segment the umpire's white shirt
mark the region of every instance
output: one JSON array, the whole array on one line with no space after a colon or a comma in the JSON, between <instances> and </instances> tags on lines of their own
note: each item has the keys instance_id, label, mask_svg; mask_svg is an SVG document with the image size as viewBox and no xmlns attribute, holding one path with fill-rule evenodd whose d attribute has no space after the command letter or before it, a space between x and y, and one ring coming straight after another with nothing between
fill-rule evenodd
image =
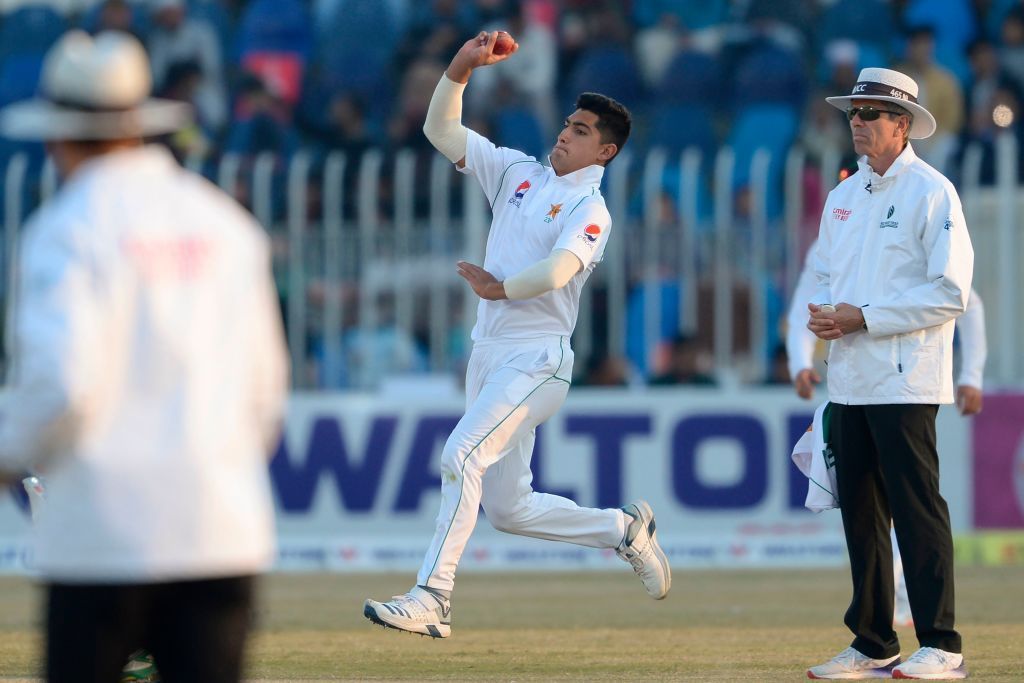
<instances>
[{"instance_id":1,"label":"umpire's white shirt","mask_svg":"<svg viewBox=\"0 0 1024 683\"><path fill-rule=\"evenodd\" d=\"M519 151L493 145L489 140L470 130L463 172L477 177L490 203L493 215L483 267L501 281L548 257L554 249L565 249L578 256L584 267L563 287L529 299L519 300L480 301L476 323L472 335L474 340L501 338L522 339L550 335L571 336L578 314L580 293L588 277L602 257L611 227L611 219L599 190L605 168L594 164L559 178L550 167Z\"/></svg>"},{"instance_id":2,"label":"umpire's white shirt","mask_svg":"<svg viewBox=\"0 0 1024 683\"><path fill-rule=\"evenodd\" d=\"M845 404L949 403L953 402L952 345L955 318L964 311L971 288L974 254L958 195L949 180L917 157L909 143L882 177L873 171L862 156L857 171L829 193L822 216L813 267L819 285L813 303L847 303L861 307L869 330L847 334L831 343L828 361L828 389L831 402Z\"/></svg>"},{"instance_id":3,"label":"umpire's white shirt","mask_svg":"<svg viewBox=\"0 0 1024 683\"><path fill-rule=\"evenodd\" d=\"M56 196L32 217L25 233L13 317L13 367L0 424L0 459L5 469L36 468L46 477L47 502L38 521L35 565L48 580L76 582L142 582L255 573L269 567L274 553L273 515L266 456L277 434L286 396L287 371L281 326L271 279L268 241L258 223L201 177L183 171L163 148L146 147L109 154L81 166Z\"/></svg>"}]
</instances>

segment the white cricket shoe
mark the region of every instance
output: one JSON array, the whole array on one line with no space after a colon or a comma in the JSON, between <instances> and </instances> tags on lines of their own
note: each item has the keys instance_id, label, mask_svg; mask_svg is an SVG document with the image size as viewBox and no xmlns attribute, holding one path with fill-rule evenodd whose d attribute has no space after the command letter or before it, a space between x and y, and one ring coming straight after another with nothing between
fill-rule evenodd
<instances>
[{"instance_id":1,"label":"white cricket shoe","mask_svg":"<svg viewBox=\"0 0 1024 683\"><path fill-rule=\"evenodd\" d=\"M852 647L848 647L826 663L812 667L806 671L809 679L849 680L854 679L891 678L894 665L899 663L899 655L884 659L873 659L868 657Z\"/></svg>"},{"instance_id":2,"label":"white cricket shoe","mask_svg":"<svg viewBox=\"0 0 1024 683\"><path fill-rule=\"evenodd\" d=\"M365 601L363 613L371 622L387 627L437 638L445 638L450 636L450 602L417 586L405 595L394 596L389 602L379 602L369 599Z\"/></svg>"},{"instance_id":3,"label":"white cricket shoe","mask_svg":"<svg viewBox=\"0 0 1024 683\"><path fill-rule=\"evenodd\" d=\"M659 600L667 595L671 586L671 570L666 556L658 544L656 537L656 527L653 512L647 502L640 500L623 508L627 515L627 527L623 541L616 550L618 556L629 563L641 579L648 594L653 598ZM628 519L631 514L632 522Z\"/></svg>"},{"instance_id":4,"label":"white cricket shoe","mask_svg":"<svg viewBox=\"0 0 1024 683\"><path fill-rule=\"evenodd\" d=\"M922 647L903 663L893 669L893 678L906 679L950 680L966 678L968 675L962 654L949 652L930 647Z\"/></svg>"}]
</instances>

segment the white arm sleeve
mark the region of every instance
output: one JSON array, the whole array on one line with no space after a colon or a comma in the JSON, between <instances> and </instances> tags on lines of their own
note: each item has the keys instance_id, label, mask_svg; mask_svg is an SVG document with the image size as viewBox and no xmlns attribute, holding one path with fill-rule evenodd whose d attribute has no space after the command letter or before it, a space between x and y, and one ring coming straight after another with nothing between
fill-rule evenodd
<instances>
[{"instance_id":1,"label":"white arm sleeve","mask_svg":"<svg viewBox=\"0 0 1024 683\"><path fill-rule=\"evenodd\" d=\"M982 299L972 287L965 311L956 319L956 327L960 337L960 352L961 364L957 385L968 385L982 390L984 367L987 354L987 346L984 309Z\"/></svg>"},{"instance_id":2,"label":"white arm sleeve","mask_svg":"<svg viewBox=\"0 0 1024 683\"><path fill-rule=\"evenodd\" d=\"M423 129L424 133L433 146L452 162L456 163L465 158L467 150L467 139L468 129L461 124L462 104L462 96L466 85L454 82L443 74L431 98Z\"/></svg>"},{"instance_id":3,"label":"white arm sleeve","mask_svg":"<svg viewBox=\"0 0 1024 683\"><path fill-rule=\"evenodd\" d=\"M582 261L573 253L564 249L554 249L548 257L503 281L506 297L511 300L516 300L532 298L564 286L582 267Z\"/></svg>"}]
</instances>

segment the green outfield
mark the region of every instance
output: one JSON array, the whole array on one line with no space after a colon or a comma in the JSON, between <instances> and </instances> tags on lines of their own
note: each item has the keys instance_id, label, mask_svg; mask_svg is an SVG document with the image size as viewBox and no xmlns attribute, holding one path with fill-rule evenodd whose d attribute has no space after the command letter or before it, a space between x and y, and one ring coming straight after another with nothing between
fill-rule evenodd
<instances>
[{"instance_id":1,"label":"green outfield","mask_svg":"<svg viewBox=\"0 0 1024 683\"><path fill-rule=\"evenodd\" d=\"M463 573L453 603L453 636L441 642L373 626L360 615L364 597L386 598L409 587L410 575L278 575L265 580L257 632L250 651L249 680L257 681L457 680L462 681L780 681L805 679L804 670L846 646L850 637L840 621L849 595L849 580L845 571L676 571L671 595L662 602L651 601L626 566L621 573ZM1024 680L1024 567L970 567L958 568L958 611L968 665L974 679L1017 683ZM35 680L39 673L38 592L24 579L0 578L0 681ZM912 632L901 631L905 655L917 648Z\"/></svg>"}]
</instances>

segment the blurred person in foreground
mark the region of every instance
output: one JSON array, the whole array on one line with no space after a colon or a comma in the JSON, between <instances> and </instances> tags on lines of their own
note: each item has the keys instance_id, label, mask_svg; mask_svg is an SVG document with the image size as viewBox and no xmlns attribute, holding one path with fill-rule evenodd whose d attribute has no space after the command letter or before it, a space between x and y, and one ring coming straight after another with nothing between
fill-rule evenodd
<instances>
[{"instance_id":1,"label":"blurred person in foreground","mask_svg":"<svg viewBox=\"0 0 1024 683\"><path fill-rule=\"evenodd\" d=\"M12 373L0 422L0 471L6 481L31 468L45 475L47 500L36 522L35 568L46 583L46 675L49 682L114 682L131 652L143 646L156 656L165 683L239 681L257 576L272 564L275 548L267 459L277 440L288 386L282 327L271 280L268 240L259 225L219 189L177 166L166 149L143 144L143 137L173 132L189 122L189 109L180 103L150 99L151 77L143 46L127 34L71 31L54 46L45 59L39 97L0 111L0 132L12 138L45 140L64 185L32 216L26 226L13 307Z\"/></svg>"},{"instance_id":2,"label":"blurred person in foreground","mask_svg":"<svg viewBox=\"0 0 1024 683\"><path fill-rule=\"evenodd\" d=\"M813 255L817 290L809 305L808 329L829 344L830 443L834 454L837 490L853 578L853 597L844 621L855 637L851 645L828 662L807 670L810 678L840 679L872 677L918 678L965 678L960 634L955 630L953 545L947 506L940 493L935 421L939 403L953 403L952 342L956 317L964 311L970 294L974 256L959 197L948 179L917 157L909 140L929 137L937 130L933 115L917 102L918 84L903 73L883 68L863 68L850 95L826 98L829 103L846 112L860 169L830 192L822 215L817 248ZM894 596L890 519L899 542L919 649L901 664L899 639L893 628Z\"/></svg>"},{"instance_id":3,"label":"blurred person in foreground","mask_svg":"<svg viewBox=\"0 0 1024 683\"><path fill-rule=\"evenodd\" d=\"M548 158L550 167L518 151L499 147L462 125L462 94L473 70L500 62L515 53L493 54L498 32L482 32L462 45L435 89L424 127L425 136L462 172L477 178L490 203L493 214L483 267L460 261L457 270L481 299L466 378L467 410L446 442L441 458L442 499L435 532L412 590L385 603L367 599L364 616L381 625L440 638L450 636L451 597L457 565L477 521L481 504L494 528L510 533L613 550L633 567L651 597L662 600L670 589L671 575L666 556L657 544L653 514L648 503L639 500L621 509L584 508L565 498L533 491L530 464L537 427L559 410L568 393L574 358L569 342L577 317L581 289L603 255L612 223L599 189L604 170L628 140L632 117L622 105L600 94L584 93L577 99L575 111L567 117Z\"/></svg>"}]
</instances>

